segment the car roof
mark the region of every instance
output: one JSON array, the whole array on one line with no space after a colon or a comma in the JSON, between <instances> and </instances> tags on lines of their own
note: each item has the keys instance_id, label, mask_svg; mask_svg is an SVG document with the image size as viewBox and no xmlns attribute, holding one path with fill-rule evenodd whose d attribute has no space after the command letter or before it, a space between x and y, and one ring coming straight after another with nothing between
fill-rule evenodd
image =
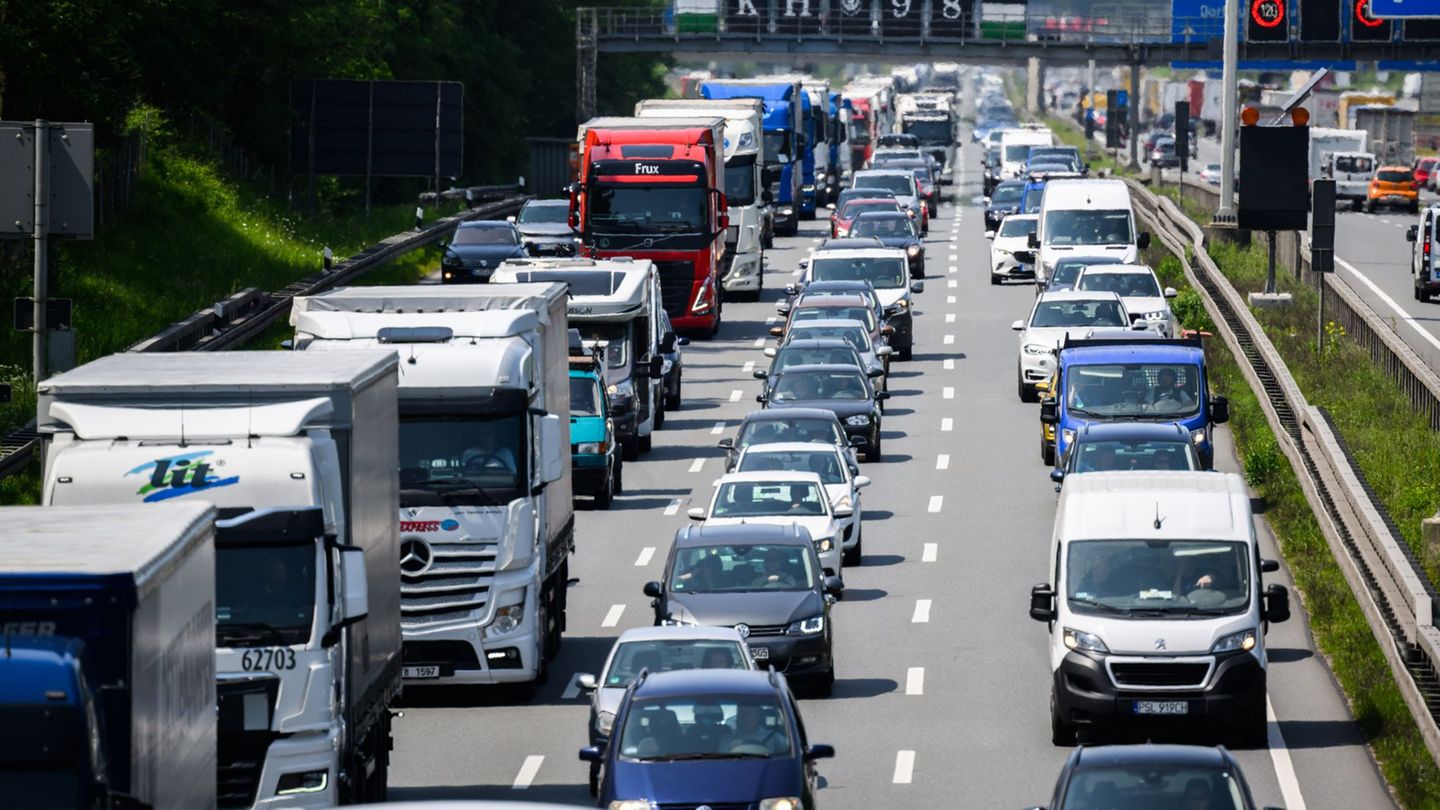
<instances>
[{"instance_id":1,"label":"car roof","mask_svg":"<svg viewBox=\"0 0 1440 810\"><path fill-rule=\"evenodd\" d=\"M844 237L840 238L825 239L815 250L824 252L862 250L873 249L883 247L882 243L875 237Z\"/></svg>"},{"instance_id":2,"label":"car roof","mask_svg":"<svg viewBox=\"0 0 1440 810\"><path fill-rule=\"evenodd\" d=\"M533 199L525 202L523 207L568 207L569 203L568 199Z\"/></svg>"},{"instance_id":3,"label":"car roof","mask_svg":"<svg viewBox=\"0 0 1440 810\"><path fill-rule=\"evenodd\" d=\"M1037 302L1044 301L1091 300L1098 299L1121 300L1119 294L1109 291L1094 291L1062 290L1060 291L1044 291L1038 297Z\"/></svg>"},{"instance_id":4,"label":"car roof","mask_svg":"<svg viewBox=\"0 0 1440 810\"><path fill-rule=\"evenodd\" d=\"M893 193L883 197L857 196L844 201L846 205L857 204L872 204L876 205L887 204L898 205L896 202L896 195ZM856 190L867 192L871 190L862 188Z\"/></svg>"},{"instance_id":5,"label":"car roof","mask_svg":"<svg viewBox=\"0 0 1440 810\"><path fill-rule=\"evenodd\" d=\"M841 448L832 444L809 442L778 442L774 443L752 444L745 448L742 454L750 454L768 452L824 452L837 454L842 452Z\"/></svg>"},{"instance_id":6,"label":"car roof","mask_svg":"<svg viewBox=\"0 0 1440 810\"><path fill-rule=\"evenodd\" d=\"M1206 766L1217 767L1234 765L1233 760L1221 747L1164 744L1141 744L1137 745L1110 745L1094 747L1082 747L1076 751L1076 766L1081 767L1094 767L1099 768L1138 764Z\"/></svg>"},{"instance_id":7,"label":"car roof","mask_svg":"<svg viewBox=\"0 0 1440 810\"><path fill-rule=\"evenodd\" d=\"M777 348L777 353L794 348L802 349L807 348L837 348L844 347L858 352L850 342L843 338L802 338L788 341Z\"/></svg>"},{"instance_id":8,"label":"car roof","mask_svg":"<svg viewBox=\"0 0 1440 810\"><path fill-rule=\"evenodd\" d=\"M695 696L702 697L719 694L730 695L768 695L779 696L782 692L771 682L770 673L759 671L720 669L689 669L652 673L642 680L637 680L633 688L632 696L636 699Z\"/></svg>"},{"instance_id":9,"label":"car roof","mask_svg":"<svg viewBox=\"0 0 1440 810\"><path fill-rule=\"evenodd\" d=\"M900 248L873 247L869 248L851 248L845 247L822 251L827 254L842 254L840 255L828 255L823 258L905 258L904 250Z\"/></svg>"},{"instance_id":10,"label":"car roof","mask_svg":"<svg viewBox=\"0 0 1440 810\"><path fill-rule=\"evenodd\" d=\"M848 289L852 287L858 288L870 293L874 292L873 283L867 280L846 280L834 279L832 280L813 280L806 284L801 293L802 297L805 293L815 292L817 287L822 291L827 290L837 290Z\"/></svg>"},{"instance_id":11,"label":"car roof","mask_svg":"<svg viewBox=\"0 0 1440 810\"><path fill-rule=\"evenodd\" d=\"M1005 222L1016 221L1034 221L1038 220L1038 213L1017 213L1005 217Z\"/></svg>"},{"instance_id":12,"label":"car roof","mask_svg":"<svg viewBox=\"0 0 1440 810\"><path fill-rule=\"evenodd\" d=\"M857 222L861 219L871 220L876 219L899 219L910 220L909 215L897 209L893 210L861 212L856 217Z\"/></svg>"},{"instance_id":13,"label":"car roof","mask_svg":"<svg viewBox=\"0 0 1440 810\"><path fill-rule=\"evenodd\" d=\"M734 544L751 545L759 543L774 545L787 545L806 546L814 541L807 529L798 523L782 523L751 522L745 523L710 524L689 524L677 530L674 537L675 548L690 548L718 544Z\"/></svg>"},{"instance_id":14,"label":"car roof","mask_svg":"<svg viewBox=\"0 0 1440 810\"><path fill-rule=\"evenodd\" d=\"M751 472L728 472L716 481L717 486L728 483L745 482L774 482L781 483L798 482L821 483L821 479L817 473L805 471L755 471Z\"/></svg>"},{"instance_id":15,"label":"car roof","mask_svg":"<svg viewBox=\"0 0 1440 810\"><path fill-rule=\"evenodd\" d=\"M836 308L848 306L857 306L869 309L870 304L865 298L858 294L846 294L817 295L807 299L802 296L793 306L792 310L808 307L821 308Z\"/></svg>"},{"instance_id":16,"label":"car roof","mask_svg":"<svg viewBox=\"0 0 1440 810\"><path fill-rule=\"evenodd\" d=\"M866 324L862 321L850 318L818 318L797 322L791 326L791 331L806 330L817 327L849 327L868 331ZM864 306L863 302L856 305Z\"/></svg>"},{"instance_id":17,"label":"car roof","mask_svg":"<svg viewBox=\"0 0 1440 810\"><path fill-rule=\"evenodd\" d=\"M818 408L803 408L796 407L779 409L759 409L751 412L742 420L742 424L757 421L785 421L805 419L817 419L828 422L834 422L838 424L838 418L832 410ZM850 368L844 366L840 368Z\"/></svg>"},{"instance_id":18,"label":"car roof","mask_svg":"<svg viewBox=\"0 0 1440 810\"><path fill-rule=\"evenodd\" d=\"M1153 269L1147 265L1129 264L1098 264L1089 266L1094 268L1094 274L1137 274L1154 275Z\"/></svg>"},{"instance_id":19,"label":"car roof","mask_svg":"<svg viewBox=\"0 0 1440 810\"><path fill-rule=\"evenodd\" d=\"M725 640L738 642L742 640L738 632L732 627L682 625L669 625L632 628L624 631L616 640L617 644L635 641L670 640Z\"/></svg>"},{"instance_id":20,"label":"car roof","mask_svg":"<svg viewBox=\"0 0 1440 810\"><path fill-rule=\"evenodd\" d=\"M871 169L865 170L855 173L855 177L854 181L855 187L864 187L858 185L860 179L865 177L876 176L896 176L913 178L913 174L909 172L881 168L879 169Z\"/></svg>"},{"instance_id":21,"label":"car roof","mask_svg":"<svg viewBox=\"0 0 1440 810\"><path fill-rule=\"evenodd\" d=\"M1088 422L1082 425L1077 437L1096 441L1117 440L1150 440L1171 439L1179 441L1188 441L1188 431L1176 422Z\"/></svg>"},{"instance_id":22,"label":"car roof","mask_svg":"<svg viewBox=\"0 0 1440 810\"><path fill-rule=\"evenodd\" d=\"M458 224L457 228L503 228L508 229L515 228L513 224L504 220L470 220Z\"/></svg>"},{"instance_id":23,"label":"car roof","mask_svg":"<svg viewBox=\"0 0 1440 810\"><path fill-rule=\"evenodd\" d=\"M889 189L872 188L868 187L852 187L842 192L842 197L847 194L853 195L845 201L849 202L858 199L890 200L893 201L897 194Z\"/></svg>"}]
</instances>

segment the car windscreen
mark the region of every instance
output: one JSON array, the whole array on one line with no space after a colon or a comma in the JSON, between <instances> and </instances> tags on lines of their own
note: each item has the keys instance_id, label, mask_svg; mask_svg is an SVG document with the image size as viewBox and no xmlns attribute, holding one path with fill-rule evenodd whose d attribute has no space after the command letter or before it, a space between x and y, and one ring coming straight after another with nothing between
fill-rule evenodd
<instances>
[{"instance_id":1,"label":"car windscreen","mask_svg":"<svg viewBox=\"0 0 1440 810\"><path fill-rule=\"evenodd\" d=\"M1026 213L1033 213L1039 210L1044 192L1044 186L1031 186L1025 190L1022 206L1022 211Z\"/></svg>"},{"instance_id":2,"label":"car windscreen","mask_svg":"<svg viewBox=\"0 0 1440 810\"><path fill-rule=\"evenodd\" d=\"M1412 172L1408 170L1382 170L1376 173L1376 179L1382 182L1395 183L1409 183L1414 182L1414 177Z\"/></svg>"},{"instance_id":3,"label":"car windscreen","mask_svg":"<svg viewBox=\"0 0 1440 810\"><path fill-rule=\"evenodd\" d=\"M854 219L863 213L872 212L881 212L898 211L898 205L893 200L872 202L864 201L857 201L846 203L839 214L839 219Z\"/></svg>"},{"instance_id":4,"label":"car windscreen","mask_svg":"<svg viewBox=\"0 0 1440 810\"><path fill-rule=\"evenodd\" d=\"M1139 613L1148 617L1163 613L1194 614L1227 614L1243 612L1250 602L1250 567L1246 544L1240 542L1196 539L1170 540L1147 538L1076 541L1068 543L1065 594L1072 612L1104 615Z\"/></svg>"},{"instance_id":5,"label":"car windscreen","mask_svg":"<svg viewBox=\"0 0 1440 810\"><path fill-rule=\"evenodd\" d=\"M1035 144L1006 144L1002 146L1005 162L1024 162L1028 159L1030 151Z\"/></svg>"},{"instance_id":6,"label":"car windscreen","mask_svg":"<svg viewBox=\"0 0 1440 810\"><path fill-rule=\"evenodd\" d=\"M818 484L805 481L738 481L721 484L715 495L711 517L758 517L769 516L814 517L826 515L828 500Z\"/></svg>"},{"instance_id":7,"label":"car windscreen","mask_svg":"<svg viewBox=\"0 0 1440 810\"><path fill-rule=\"evenodd\" d=\"M824 483L830 485L842 484L846 482L844 466L836 448L827 446L805 451L748 451L737 466L737 472L781 471L800 472L816 472Z\"/></svg>"},{"instance_id":8,"label":"car windscreen","mask_svg":"<svg viewBox=\"0 0 1440 810\"><path fill-rule=\"evenodd\" d=\"M528 204L523 207L518 216L518 222L522 224L565 224L568 220L568 204Z\"/></svg>"},{"instance_id":9,"label":"car windscreen","mask_svg":"<svg viewBox=\"0 0 1440 810\"><path fill-rule=\"evenodd\" d=\"M1062 257L1056 261L1050 279L1050 285L1072 285L1085 267L1103 264L1116 264L1121 263L1120 257Z\"/></svg>"},{"instance_id":10,"label":"car windscreen","mask_svg":"<svg viewBox=\"0 0 1440 810\"><path fill-rule=\"evenodd\" d=\"M994 189L990 201L990 206L1005 206L1018 204L1024 189L1023 184L1001 184Z\"/></svg>"},{"instance_id":11,"label":"car windscreen","mask_svg":"<svg viewBox=\"0 0 1440 810\"><path fill-rule=\"evenodd\" d=\"M805 365L843 365L860 367L861 362L854 348L837 346L820 348L782 348L777 354L774 365L776 372L792 366Z\"/></svg>"},{"instance_id":12,"label":"car windscreen","mask_svg":"<svg viewBox=\"0 0 1440 810\"><path fill-rule=\"evenodd\" d=\"M623 758L641 761L656 761L768 758L791 755L793 746L783 710L774 695L706 695L702 697L637 698L631 702L625 714L624 728L617 730L618 753Z\"/></svg>"},{"instance_id":13,"label":"car windscreen","mask_svg":"<svg viewBox=\"0 0 1440 810\"><path fill-rule=\"evenodd\" d=\"M904 286L907 271L905 258L884 256L824 258L818 256L811 262L810 279L820 281L869 281L877 289L896 289Z\"/></svg>"},{"instance_id":14,"label":"car windscreen","mask_svg":"<svg viewBox=\"0 0 1440 810\"><path fill-rule=\"evenodd\" d=\"M869 399L870 393L865 377L857 372L837 371L788 371L773 379L769 394L770 401L781 402L822 400L859 401ZM819 335L808 335L815 338Z\"/></svg>"},{"instance_id":15,"label":"car windscreen","mask_svg":"<svg viewBox=\"0 0 1440 810\"><path fill-rule=\"evenodd\" d=\"M1114 292L1123 298L1132 297L1160 297L1161 292L1154 276L1148 273L1131 273L1105 272L1101 270L1096 272L1087 272L1082 274L1079 280L1078 289L1084 291Z\"/></svg>"},{"instance_id":16,"label":"car windscreen","mask_svg":"<svg viewBox=\"0 0 1440 810\"><path fill-rule=\"evenodd\" d=\"M1023 237L1036 232L1037 219L1011 216L1002 221L999 231L998 236L1003 237Z\"/></svg>"},{"instance_id":17,"label":"car windscreen","mask_svg":"<svg viewBox=\"0 0 1440 810\"><path fill-rule=\"evenodd\" d=\"M822 419L814 417L794 417L786 419L761 419L744 423L735 446L740 449L753 444L792 442L818 442L830 444L842 444L839 425L832 419Z\"/></svg>"},{"instance_id":18,"label":"car windscreen","mask_svg":"<svg viewBox=\"0 0 1440 810\"><path fill-rule=\"evenodd\" d=\"M953 128L947 120L910 120L902 123L907 133L915 135L924 144L947 145L953 142Z\"/></svg>"},{"instance_id":19,"label":"car windscreen","mask_svg":"<svg viewBox=\"0 0 1440 810\"><path fill-rule=\"evenodd\" d=\"M1067 409L1073 413L1108 419L1163 416L1175 419L1191 415L1199 410L1201 395L1198 366L1184 363L1106 363L1100 364L1070 364L1062 381Z\"/></svg>"},{"instance_id":20,"label":"car windscreen","mask_svg":"<svg viewBox=\"0 0 1440 810\"><path fill-rule=\"evenodd\" d=\"M914 236L915 232L909 217L904 215L894 216L871 215L857 218L850 232L851 237L901 238Z\"/></svg>"},{"instance_id":21,"label":"car windscreen","mask_svg":"<svg viewBox=\"0 0 1440 810\"><path fill-rule=\"evenodd\" d=\"M570 377L570 411L572 415L593 416L600 415L599 405L598 382L590 377Z\"/></svg>"},{"instance_id":22,"label":"car windscreen","mask_svg":"<svg viewBox=\"0 0 1440 810\"><path fill-rule=\"evenodd\" d=\"M1046 212L1045 244L1060 246L1087 245L1127 245L1133 242L1129 210L1124 209L1059 209Z\"/></svg>"},{"instance_id":23,"label":"car windscreen","mask_svg":"<svg viewBox=\"0 0 1440 810\"><path fill-rule=\"evenodd\" d=\"M868 188L853 188L842 192L837 203L837 210L842 210L847 205L854 201L863 199L870 200L888 200L895 205L895 193L886 189Z\"/></svg>"},{"instance_id":24,"label":"car windscreen","mask_svg":"<svg viewBox=\"0 0 1440 810\"><path fill-rule=\"evenodd\" d=\"M1066 299L1062 300L1043 300L1037 304L1030 322L1030 327L1065 327L1088 326L1111 327L1128 325L1125 313L1119 302L1113 299Z\"/></svg>"},{"instance_id":25,"label":"car windscreen","mask_svg":"<svg viewBox=\"0 0 1440 810\"><path fill-rule=\"evenodd\" d=\"M515 230L509 225L503 226L473 227L458 227L451 242L455 245L519 245L519 239Z\"/></svg>"},{"instance_id":26,"label":"car windscreen","mask_svg":"<svg viewBox=\"0 0 1440 810\"><path fill-rule=\"evenodd\" d=\"M900 196L915 196L915 186L913 177L906 175L899 175L884 174L880 175L861 175L854 180L856 188L879 188L891 191Z\"/></svg>"},{"instance_id":27,"label":"car windscreen","mask_svg":"<svg viewBox=\"0 0 1440 810\"><path fill-rule=\"evenodd\" d=\"M700 669L749 669L745 652L738 642L716 639L647 639L630 641L619 645L611 659L609 667L602 676L602 685L606 688L626 688L643 669L652 673L670 671Z\"/></svg>"},{"instance_id":28,"label":"car windscreen","mask_svg":"<svg viewBox=\"0 0 1440 810\"><path fill-rule=\"evenodd\" d=\"M1198 470L1194 460L1191 444L1183 439L1170 440L1086 440L1078 441L1068 453L1069 472L1138 471L1163 470Z\"/></svg>"},{"instance_id":29,"label":"car windscreen","mask_svg":"<svg viewBox=\"0 0 1440 810\"><path fill-rule=\"evenodd\" d=\"M786 340L842 339L851 344L857 352L865 352L870 350L871 344L867 330L863 322L852 325L826 324L807 324L802 320L792 324ZM830 312L826 312L824 320L837 319Z\"/></svg>"},{"instance_id":30,"label":"car windscreen","mask_svg":"<svg viewBox=\"0 0 1440 810\"><path fill-rule=\"evenodd\" d=\"M1235 774L1226 769L1217 767L1168 765L1161 762L1146 761L1142 764L1081 768L1072 775L1066 787L1064 802L1057 810L1091 810L1095 808L1161 808L1219 810L1244 810L1250 806L1244 798L1244 789Z\"/></svg>"},{"instance_id":31,"label":"car windscreen","mask_svg":"<svg viewBox=\"0 0 1440 810\"><path fill-rule=\"evenodd\" d=\"M858 321L865 325L865 329L875 329L874 319L875 315L873 309L863 306L846 306L840 307L818 306L796 308L792 317L792 322L833 319ZM856 343L847 332L846 340ZM863 344L859 344L856 348L864 348ZM859 330L850 330L852 333Z\"/></svg>"}]
</instances>

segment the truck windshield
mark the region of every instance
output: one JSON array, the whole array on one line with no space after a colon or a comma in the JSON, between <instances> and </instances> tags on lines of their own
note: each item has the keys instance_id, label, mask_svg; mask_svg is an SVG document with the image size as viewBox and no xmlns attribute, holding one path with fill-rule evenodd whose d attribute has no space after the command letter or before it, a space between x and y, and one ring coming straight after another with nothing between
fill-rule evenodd
<instances>
[{"instance_id":1,"label":"truck windshield","mask_svg":"<svg viewBox=\"0 0 1440 810\"><path fill-rule=\"evenodd\" d=\"M1008 144L1003 146L1004 158L1005 162L1024 162L1028 160L1030 151L1034 144Z\"/></svg>"},{"instance_id":2,"label":"truck windshield","mask_svg":"<svg viewBox=\"0 0 1440 810\"><path fill-rule=\"evenodd\" d=\"M764 153L766 161L784 164L790 162L792 137L790 132L783 130L767 130L763 133Z\"/></svg>"},{"instance_id":3,"label":"truck windshield","mask_svg":"<svg viewBox=\"0 0 1440 810\"><path fill-rule=\"evenodd\" d=\"M570 321L570 326L578 329L583 341L605 342L606 365L610 368L623 368L629 366L630 322L600 322Z\"/></svg>"},{"instance_id":4,"label":"truck windshield","mask_svg":"<svg viewBox=\"0 0 1440 810\"><path fill-rule=\"evenodd\" d=\"M916 135L921 144L947 145L953 142L953 130L949 122L942 120L914 120L904 122L904 129L906 133Z\"/></svg>"},{"instance_id":5,"label":"truck windshield","mask_svg":"<svg viewBox=\"0 0 1440 810\"><path fill-rule=\"evenodd\" d=\"M1070 412L1104 418L1164 417L1168 419L1187 416L1197 412L1200 405L1199 367L1195 365L1180 363L1166 364L1152 363L1148 364L1099 364L1071 365L1066 372L1064 384L1067 408Z\"/></svg>"},{"instance_id":6,"label":"truck windshield","mask_svg":"<svg viewBox=\"0 0 1440 810\"><path fill-rule=\"evenodd\" d=\"M1122 209L1102 210L1061 209L1047 212L1044 244L1061 246L1082 245L1127 245L1133 242L1130 221L1130 211Z\"/></svg>"},{"instance_id":7,"label":"truck windshield","mask_svg":"<svg viewBox=\"0 0 1440 810\"><path fill-rule=\"evenodd\" d=\"M1345 156L1335 157L1334 166L1336 172L1347 173L1357 173L1368 174L1373 171L1374 165L1373 160L1367 157Z\"/></svg>"},{"instance_id":8,"label":"truck windshield","mask_svg":"<svg viewBox=\"0 0 1440 810\"><path fill-rule=\"evenodd\" d=\"M1070 609L1076 613L1101 614L1130 614L1141 618L1166 613L1199 615L1243 613L1250 601L1250 568L1245 543L1210 540L1160 540L1148 538L1131 540L1093 540L1068 543L1065 590Z\"/></svg>"},{"instance_id":9,"label":"truck windshield","mask_svg":"<svg viewBox=\"0 0 1440 810\"><path fill-rule=\"evenodd\" d=\"M903 257L866 257L862 258L817 258L812 261L810 279L816 281L869 281L877 289L891 289L903 287L907 272L906 261Z\"/></svg>"},{"instance_id":10,"label":"truck windshield","mask_svg":"<svg viewBox=\"0 0 1440 810\"><path fill-rule=\"evenodd\" d=\"M233 647L287 646L306 643L311 635L316 597L316 548L308 544L244 546L218 544L216 550L216 637L218 646Z\"/></svg>"},{"instance_id":11,"label":"truck windshield","mask_svg":"<svg viewBox=\"0 0 1440 810\"><path fill-rule=\"evenodd\" d=\"M594 235L617 234L689 234L704 233L707 223L708 195L703 186L626 184L592 184L588 201L590 229Z\"/></svg>"},{"instance_id":12,"label":"truck windshield","mask_svg":"<svg viewBox=\"0 0 1440 810\"><path fill-rule=\"evenodd\" d=\"M725 192L728 205L738 207L749 206L755 202L755 185L754 176L756 159L756 155L745 155L732 158L726 161L724 176L725 180Z\"/></svg>"},{"instance_id":13,"label":"truck windshield","mask_svg":"<svg viewBox=\"0 0 1440 810\"><path fill-rule=\"evenodd\" d=\"M868 122L864 117L856 116L850 121L848 138L853 143L857 145L865 145L870 143L870 135L868 126Z\"/></svg>"},{"instance_id":14,"label":"truck windshield","mask_svg":"<svg viewBox=\"0 0 1440 810\"><path fill-rule=\"evenodd\" d=\"M524 445L527 432L524 413L487 416L469 414L441 415L406 415L402 413L400 424L400 506L453 505L501 506L528 491L528 453Z\"/></svg>"}]
</instances>

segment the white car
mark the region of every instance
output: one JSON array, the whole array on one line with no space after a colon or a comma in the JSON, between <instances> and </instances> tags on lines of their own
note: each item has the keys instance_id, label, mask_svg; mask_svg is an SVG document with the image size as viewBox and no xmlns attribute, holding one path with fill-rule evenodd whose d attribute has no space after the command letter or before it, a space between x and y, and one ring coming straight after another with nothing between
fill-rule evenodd
<instances>
[{"instance_id":1,"label":"white car","mask_svg":"<svg viewBox=\"0 0 1440 810\"><path fill-rule=\"evenodd\" d=\"M1199 173L1199 179L1203 182L1208 184L1217 186L1221 185L1222 177L1222 165L1218 163L1209 163Z\"/></svg>"},{"instance_id":2,"label":"white car","mask_svg":"<svg viewBox=\"0 0 1440 810\"><path fill-rule=\"evenodd\" d=\"M1015 251L1029 251L1029 237L1036 232L1038 214L1013 214L1003 219L997 231L988 231L986 235L992 239L990 250L990 283L996 286L1009 278L1035 278L1034 265L1021 264L1013 255Z\"/></svg>"},{"instance_id":3,"label":"white car","mask_svg":"<svg viewBox=\"0 0 1440 810\"><path fill-rule=\"evenodd\" d=\"M852 517L854 508L833 507L823 480L814 472L771 472L730 473L717 480L709 509L693 508L688 511L689 517L706 525L768 524L773 525L798 524L809 532L826 576L840 576L842 565L841 538L842 522Z\"/></svg>"},{"instance_id":4,"label":"white car","mask_svg":"<svg viewBox=\"0 0 1440 810\"><path fill-rule=\"evenodd\" d=\"M1150 267L1143 265L1089 265L1082 269L1076 281L1075 289L1084 292L1113 292L1120 296L1133 325L1142 324L1168 338L1175 337L1175 319L1167 300L1177 297L1174 288L1161 289L1158 279Z\"/></svg>"},{"instance_id":5,"label":"white car","mask_svg":"<svg viewBox=\"0 0 1440 810\"><path fill-rule=\"evenodd\" d=\"M736 472L786 471L813 472L819 475L829 496L833 510L851 509L852 515L841 521L841 544L844 565L860 565L863 553L861 490L871 483L871 478L856 473L849 462L845 451L831 444L809 443L773 443L752 445L742 451L736 466Z\"/></svg>"},{"instance_id":6,"label":"white car","mask_svg":"<svg viewBox=\"0 0 1440 810\"><path fill-rule=\"evenodd\" d=\"M1063 291L1041 293L1036 299L1029 316L1012 324L1012 329L1019 332L1017 372L1018 395L1022 402L1038 401L1035 384L1051 378L1054 369L1057 347L1072 331L1078 337L1089 333L1097 327L1130 327L1130 318L1120 297L1112 292Z\"/></svg>"}]
</instances>

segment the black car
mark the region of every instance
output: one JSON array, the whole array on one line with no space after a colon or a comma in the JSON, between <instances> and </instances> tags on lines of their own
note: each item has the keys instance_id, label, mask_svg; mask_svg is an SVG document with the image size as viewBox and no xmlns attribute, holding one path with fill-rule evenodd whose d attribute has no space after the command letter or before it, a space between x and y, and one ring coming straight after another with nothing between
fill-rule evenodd
<instances>
[{"instance_id":1,"label":"black car","mask_svg":"<svg viewBox=\"0 0 1440 810\"><path fill-rule=\"evenodd\" d=\"M918 149L920 145L919 139L916 135L905 133L888 133L879 136L876 143L876 149L891 148L901 148Z\"/></svg>"},{"instance_id":2,"label":"black car","mask_svg":"<svg viewBox=\"0 0 1440 810\"><path fill-rule=\"evenodd\" d=\"M509 222L477 220L459 224L451 241L443 244L441 283L486 283L501 263L508 259L525 257L527 253L524 240L515 224Z\"/></svg>"},{"instance_id":3,"label":"black car","mask_svg":"<svg viewBox=\"0 0 1440 810\"><path fill-rule=\"evenodd\" d=\"M740 452L751 444L798 442L822 442L851 450L852 464L854 449L865 450L868 437L850 437L833 411L827 409L794 407L752 411L743 420L734 439L728 437L720 439L717 446L726 451L726 472L732 471Z\"/></svg>"},{"instance_id":4,"label":"black car","mask_svg":"<svg viewBox=\"0 0 1440 810\"><path fill-rule=\"evenodd\" d=\"M1080 426L1067 452L1063 466L1051 471L1051 479L1059 485L1069 474L1091 472L1151 470L1205 470L1188 430L1177 423L1151 422L1121 422L1117 423L1089 422Z\"/></svg>"},{"instance_id":5,"label":"black car","mask_svg":"<svg viewBox=\"0 0 1440 810\"><path fill-rule=\"evenodd\" d=\"M860 214L853 223L850 230L851 239L870 238L879 240L884 247L905 249L911 278L921 279L925 278L925 246L918 229L907 214L897 212L869 212Z\"/></svg>"},{"instance_id":6,"label":"black car","mask_svg":"<svg viewBox=\"0 0 1440 810\"><path fill-rule=\"evenodd\" d=\"M813 810L820 783L815 761L835 756L833 746L809 743L796 702L783 676L774 672L710 669L692 669L653 673L641 672L627 689L616 712L612 742L603 748L594 745L581 749L578 757L605 771L598 792L600 808L791 808Z\"/></svg>"},{"instance_id":7,"label":"black car","mask_svg":"<svg viewBox=\"0 0 1440 810\"><path fill-rule=\"evenodd\" d=\"M666 410L680 410L683 400L682 389L683 365L680 347L689 345L689 338L676 335L667 312L661 308L659 315L662 338L661 353L663 360L664 376L662 385L664 401L662 406Z\"/></svg>"},{"instance_id":8,"label":"black car","mask_svg":"<svg viewBox=\"0 0 1440 810\"><path fill-rule=\"evenodd\" d=\"M569 201L564 199L549 199L545 200L528 200L522 207L517 217L508 220L516 223L531 256L574 256L578 251L580 240L578 235L568 224Z\"/></svg>"},{"instance_id":9,"label":"black car","mask_svg":"<svg viewBox=\"0 0 1440 810\"><path fill-rule=\"evenodd\" d=\"M765 392L756 397L766 409L781 409L795 407L826 409L834 413L848 436L865 438L864 452L867 463L878 461L882 455L882 402L890 397L888 392L877 390L866 374L850 365L816 365L791 366L766 380Z\"/></svg>"},{"instance_id":10,"label":"black car","mask_svg":"<svg viewBox=\"0 0 1440 810\"><path fill-rule=\"evenodd\" d=\"M1006 180L995 186L987 201L984 216L984 230L989 231L997 230L1001 221L1007 216L1020 210L1026 184L1025 180Z\"/></svg>"},{"instance_id":11,"label":"black car","mask_svg":"<svg viewBox=\"0 0 1440 810\"><path fill-rule=\"evenodd\" d=\"M1208 810L1254 810L1255 804L1239 763L1224 747L1143 744L1090 747L1081 746L1071 753L1061 771L1048 810L1076 810L1106 807L1162 807L1183 810L1193 807Z\"/></svg>"},{"instance_id":12,"label":"black car","mask_svg":"<svg viewBox=\"0 0 1440 810\"><path fill-rule=\"evenodd\" d=\"M726 525L691 525L677 531L666 565L663 580L646 583L643 593L653 599L655 623L735 627L746 640L756 661L785 674L788 680L807 679L822 694L828 696L834 680L830 607L842 587L839 577L825 576L810 533L798 524L743 523Z\"/></svg>"}]
</instances>

